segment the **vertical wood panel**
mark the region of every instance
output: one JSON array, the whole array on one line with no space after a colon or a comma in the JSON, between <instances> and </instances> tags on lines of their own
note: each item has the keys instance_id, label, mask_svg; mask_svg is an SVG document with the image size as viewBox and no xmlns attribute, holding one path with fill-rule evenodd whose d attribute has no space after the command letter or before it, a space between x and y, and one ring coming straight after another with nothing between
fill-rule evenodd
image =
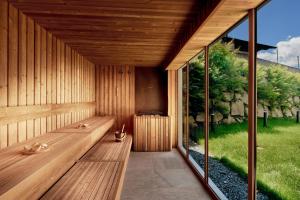
<instances>
[{"instance_id":1,"label":"vertical wood panel","mask_svg":"<svg viewBox=\"0 0 300 200\"><path fill-rule=\"evenodd\" d=\"M18 33L19 29L18 24L18 10L12 6L10 4L9 6L9 43L8 42L9 47L8 64L8 106L17 106L18 102ZM8 145L11 145L17 142L18 127L17 123L13 123L15 124L9 124L8 127Z\"/></svg>"},{"instance_id":2,"label":"vertical wood panel","mask_svg":"<svg viewBox=\"0 0 300 200\"><path fill-rule=\"evenodd\" d=\"M122 124L125 124L127 130L132 131L133 129L133 116L135 111L134 107L135 103L134 101L135 97L134 94L135 80L134 67L128 66L96 66L96 110L97 114L102 115L114 115L116 118L115 129L120 129L122 126Z\"/></svg>"},{"instance_id":3,"label":"vertical wood panel","mask_svg":"<svg viewBox=\"0 0 300 200\"><path fill-rule=\"evenodd\" d=\"M71 58L70 60L71 51L69 47L67 46L66 45L65 54L65 67L66 71L65 76L66 83L65 84L65 102L67 103L71 103L70 98L71 94L70 96L71 88L70 90L71 84L70 80L71 68L70 64ZM70 113L67 113L65 116L65 124L67 125L71 123L70 120Z\"/></svg>"},{"instance_id":4,"label":"vertical wood panel","mask_svg":"<svg viewBox=\"0 0 300 200\"><path fill-rule=\"evenodd\" d=\"M74 103L75 101L75 76L74 78L75 72L75 57L73 49L71 52L71 84L72 82L71 89L71 102ZM75 113L72 112L71 115L71 122L73 123L75 120Z\"/></svg>"},{"instance_id":5,"label":"vertical wood panel","mask_svg":"<svg viewBox=\"0 0 300 200\"><path fill-rule=\"evenodd\" d=\"M95 89L95 65L91 63L82 56L61 41L54 37L42 27L17 9L5 1L0 1L0 102L0 107L8 107L39 105L51 104L80 103L95 101ZM31 118L26 120L8 124L1 123L0 130L0 149L4 148L15 143L23 141L58 128L71 123L71 115L73 122L86 118L95 114L95 109L88 107L83 110L78 110L73 113L66 113L38 118Z\"/></svg>"},{"instance_id":6,"label":"vertical wood panel","mask_svg":"<svg viewBox=\"0 0 300 200\"><path fill-rule=\"evenodd\" d=\"M8 103L7 100L7 95L8 91L7 88L8 82L7 78L8 64L8 3L5 1L0 1L0 72L1 70L0 77L0 107L6 107ZM4 125L0 127L0 149L6 147L8 142L7 133L7 127L8 126Z\"/></svg>"},{"instance_id":7,"label":"vertical wood panel","mask_svg":"<svg viewBox=\"0 0 300 200\"><path fill-rule=\"evenodd\" d=\"M65 44L62 42L60 42L60 102L61 104L65 103L65 61L64 56ZM65 118L64 114L61 114L60 117L60 125L62 128L65 124Z\"/></svg>"},{"instance_id":8,"label":"vertical wood panel","mask_svg":"<svg viewBox=\"0 0 300 200\"><path fill-rule=\"evenodd\" d=\"M57 46L57 41L55 37L52 37L52 83L51 94L52 98L51 100L53 104L56 104L57 102L57 59L56 61L57 55L57 50L56 52ZM51 119L52 123L52 130L55 130L57 127L57 117L56 115L52 115Z\"/></svg>"},{"instance_id":9,"label":"vertical wood panel","mask_svg":"<svg viewBox=\"0 0 300 200\"><path fill-rule=\"evenodd\" d=\"M26 46L27 36L27 19L25 15L23 13L19 12L19 36L18 63L18 104L19 106L23 106L27 104L26 99L26 94L27 68L27 54L26 50L27 50ZM22 141L26 140L26 132L27 130L26 125L26 121L24 121L18 123L18 142L22 142Z\"/></svg>"},{"instance_id":10,"label":"vertical wood panel","mask_svg":"<svg viewBox=\"0 0 300 200\"><path fill-rule=\"evenodd\" d=\"M34 22L32 19L28 18L27 19L27 67L27 85L26 89L27 93L27 105L34 105L34 43L35 34L34 27ZM27 139L33 138L34 134L34 121L33 119L31 120L27 120Z\"/></svg>"},{"instance_id":11,"label":"vertical wood panel","mask_svg":"<svg viewBox=\"0 0 300 200\"><path fill-rule=\"evenodd\" d=\"M56 52L56 103L59 104L61 103L61 44L60 40L57 39ZM57 115L56 117L58 118L56 120L57 124L57 128L61 128L61 115Z\"/></svg>"},{"instance_id":12,"label":"vertical wood panel","mask_svg":"<svg viewBox=\"0 0 300 200\"><path fill-rule=\"evenodd\" d=\"M46 77L47 75L46 84L46 102L47 104L51 104L52 102L52 34L48 33L47 32L47 37L46 58ZM47 117L46 126L47 124L46 131L48 132L52 130L52 117L50 116Z\"/></svg>"},{"instance_id":13,"label":"vertical wood panel","mask_svg":"<svg viewBox=\"0 0 300 200\"><path fill-rule=\"evenodd\" d=\"M171 151L172 147L172 140L169 127L170 127L170 117L157 116L151 115L145 115L143 116L134 116L134 130L133 134L134 141L133 139L134 145L134 151L148 151L152 152L157 151Z\"/></svg>"},{"instance_id":14,"label":"vertical wood panel","mask_svg":"<svg viewBox=\"0 0 300 200\"><path fill-rule=\"evenodd\" d=\"M46 43L47 45L46 30L43 28L41 28L41 42L40 59L41 63L40 66L41 76L40 74L41 80L41 103L42 105L47 103L47 98L46 94L47 90L47 73L46 75L47 69L47 65L46 67L47 62L46 60L47 56L46 49L47 51ZM42 117L44 118L41 118L41 134L45 134L46 132L46 117Z\"/></svg>"},{"instance_id":15,"label":"vertical wood panel","mask_svg":"<svg viewBox=\"0 0 300 200\"><path fill-rule=\"evenodd\" d=\"M34 80L34 104L36 105L40 105L41 103L41 82L40 78L41 72L40 68L41 44L41 30L39 25L35 23L35 54L34 75L35 75ZM37 136L41 134L41 120L39 119L35 119L35 128L34 136Z\"/></svg>"},{"instance_id":16,"label":"vertical wood panel","mask_svg":"<svg viewBox=\"0 0 300 200\"><path fill-rule=\"evenodd\" d=\"M172 137L172 146L175 147L177 146L177 138L178 140L177 132L178 128L177 127L177 100L178 96L177 91L177 71L173 70L169 70L171 71L168 71L168 116L170 116L170 133Z\"/></svg>"}]
</instances>

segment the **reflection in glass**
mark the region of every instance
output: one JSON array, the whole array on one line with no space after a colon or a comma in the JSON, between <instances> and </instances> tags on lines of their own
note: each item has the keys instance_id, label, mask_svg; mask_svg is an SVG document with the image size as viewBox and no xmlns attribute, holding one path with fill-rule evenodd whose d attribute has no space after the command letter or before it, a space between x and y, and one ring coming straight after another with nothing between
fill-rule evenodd
<instances>
[{"instance_id":1,"label":"reflection in glass","mask_svg":"<svg viewBox=\"0 0 300 200\"><path fill-rule=\"evenodd\" d=\"M199 55L189 62L189 147L190 159L200 173L204 176L203 170L205 161L204 154L204 130L205 108L205 82L204 78L205 74L204 69L204 54L202 51Z\"/></svg>"}]
</instances>

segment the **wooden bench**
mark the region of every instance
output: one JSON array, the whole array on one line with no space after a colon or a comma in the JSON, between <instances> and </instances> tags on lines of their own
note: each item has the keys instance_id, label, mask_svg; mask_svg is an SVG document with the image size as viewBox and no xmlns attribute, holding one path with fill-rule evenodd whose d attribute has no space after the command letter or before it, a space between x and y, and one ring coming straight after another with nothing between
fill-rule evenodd
<instances>
[{"instance_id":1,"label":"wooden bench","mask_svg":"<svg viewBox=\"0 0 300 200\"><path fill-rule=\"evenodd\" d=\"M110 117L94 117L81 122L90 124L88 129L80 129L72 130L78 123L72 125L59 130L60 132L55 131L9 147L0 151L0 199L10 200L11 199L37 199L41 196L61 177L79 160L109 129L114 124L114 118ZM36 142L49 144L49 151L32 155L23 155L21 152L25 145L30 145Z\"/></svg>"},{"instance_id":2,"label":"wooden bench","mask_svg":"<svg viewBox=\"0 0 300 200\"><path fill-rule=\"evenodd\" d=\"M114 135L110 133L105 136L74 165L43 197L40 199L46 200L51 199L66 199L64 200L73 199L86 199L113 200L120 199L120 196L123 184L127 163L128 161L132 143L132 136L128 135L124 142L120 143L114 141Z\"/></svg>"}]
</instances>

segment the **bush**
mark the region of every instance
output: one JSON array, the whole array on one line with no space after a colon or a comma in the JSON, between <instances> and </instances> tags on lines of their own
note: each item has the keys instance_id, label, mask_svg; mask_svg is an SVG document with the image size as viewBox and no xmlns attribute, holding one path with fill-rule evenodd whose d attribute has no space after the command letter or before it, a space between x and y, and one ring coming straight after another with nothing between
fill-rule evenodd
<instances>
[{"instance_id":1,"label":"bush","mask_svg":"<svg viewBox=\"0 0 300 200\"><path fill-rule=\"evenodd\" d=\"M217 111L223 114L228 114L228 110L222 108L222 106L218 106L224 97L224 92L234 92L238 93L242 92L245 87L246 81L245 70L246 66L244 62L236 58L236 52L233 47L232 43L225 44L218 42L210 48L209 55L209 81L210 87L209 94L211 102L210 108L210 112L215 112ZM204 77L205 73L204 68L204 55L205 54L201 53L196 61L190 63L189 90L190 97L189 95L190 104L189 102L190 115L196 118L197 114L204 111L205 92L204 88Z\"/></svg>"},{"instance_id":2,"label":"bush","mask_svg":"<svg viewBox=\"0 0 300 200\"><path fill-rule=\"evenodd\" d=\"M218 111L224 115L228 115L228 109L224 108L220 103L224 98L224 93L240 93L244 90L247 91L248 87L248 83L247 79L248 75L248 60L238 57L232 43L225 43L217 42L210 48L209 55L209 82L210 86L209 90L210 104L210 113ZM291 97L300 96L300 73L292 73L285 68L279 65L263 66L259 65L257 73L258 99L267 103L271 109L274 108L279 107L284 109L293 106L289 100ZM189 105L190 115L196 119L197 114L204 111L205 98L204 81L204 77L205 73L204 68L204 55L202 52L196 60L190 63L189 90Z\"/></svg>"},{"instance_id":3,"label":"bush","mask_svg":"<svg viewBox=\"0 0 300 200\"><path fill-rule=\"evenodd\" d=\"M258 99L264 101L268 102L271 108L279 107L286 108L291 107L289 99L295 96L300 96L299 91L300 81L298 73L294 74L286 69L277 65L273 65L268 67L259 66L257 75L258 89Z\"/></svg>"}]
</instances>

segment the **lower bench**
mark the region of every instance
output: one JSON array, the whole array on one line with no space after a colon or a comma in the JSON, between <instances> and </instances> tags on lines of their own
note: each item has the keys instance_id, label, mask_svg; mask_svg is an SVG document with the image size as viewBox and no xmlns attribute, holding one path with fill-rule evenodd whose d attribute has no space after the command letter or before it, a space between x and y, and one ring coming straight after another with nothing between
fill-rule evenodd
<instances>
[{"instance_id":1,"label":"lower bench","mask_svg":"<svg viewBox=\"0 0 300 200\"><path fill-rule=\"evenodd\" d=\"M69 131L67 130L76 127L76 124L64 129L60 129L60 132L49 133L15 145L4 149L0 151L0 199L10 200L11 199L37 199L41 196L68 170L107 132L114 122L114 118L110 117L94 117L82 122L90 124L87 131L86 129ZM43 143L47 143L49 147L49 151L32 155L24 155L20 152L23 150L24 145L30 145L36 142Z\"/></svg>"},{"instance_id":2,"label":"lower bench","mask_svg":"<svg viewBox=\"0 0 300 200\"><path fill-rule=\"evenodd\" d=\"M114 142L114 135L110 133L105 136L82 158L44 195L41 199L45 200L52 199L62 200L75 199L115 200L120 198L124 177L132 143L132 136L128 135L123 143Z\"/></svg>"}]
</instances>

